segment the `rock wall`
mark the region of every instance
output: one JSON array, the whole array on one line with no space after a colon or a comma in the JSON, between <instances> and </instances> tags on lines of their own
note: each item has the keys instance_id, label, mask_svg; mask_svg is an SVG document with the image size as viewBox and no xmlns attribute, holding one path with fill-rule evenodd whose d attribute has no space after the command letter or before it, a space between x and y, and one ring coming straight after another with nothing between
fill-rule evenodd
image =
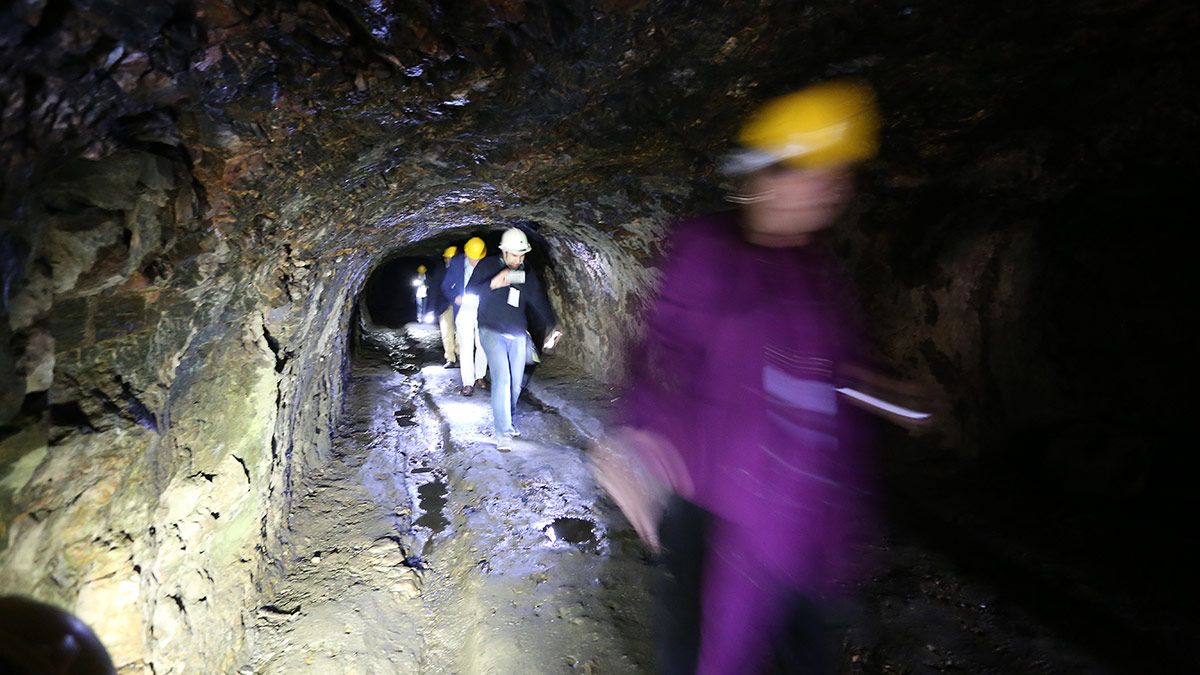
<instances>
[{"instance_id":1,"label":"rock wall","mask_svg":"<svg viewBox=\"0 0 1200 675\"><path fill-rule=\"evenodd\" d=\"M29 335L29 344L46 334L48 374L28 378L30 391L46 390L48 415L3 442L5 457L16 459L0 485L5 527L0 545L0 587L68 606L95 629L123 670L164 672L227 671L233 667L241 632L213 628L242 625L274 562L270 554L284 534L292 481L303 468L323 461L340 398L353 287L360 281L352 265L320 260L286 260L251 274L224 240L209 234L198 220L187 169L150 153L119 153L103 160L78 160L47 180L46 190L26 200L29 222L46 235L28 253L30 273L12 303L11 325Z\"/></svg>"}]
</instances>

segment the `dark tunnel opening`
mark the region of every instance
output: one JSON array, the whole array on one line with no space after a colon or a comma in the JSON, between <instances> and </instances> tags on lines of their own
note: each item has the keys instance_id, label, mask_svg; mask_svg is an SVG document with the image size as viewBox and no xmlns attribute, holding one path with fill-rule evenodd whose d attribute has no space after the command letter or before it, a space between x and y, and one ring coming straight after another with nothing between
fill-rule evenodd
<instances>
[{"instance_id":1,"label":"dark tunnel opening","mask_svg":"<svg viewBox=\"0 0 1200 675\"><path fill-rule=\"evenodd\" d=\"M388 259L379 265L369 277L362 292L362 296L367 310L375 323L381 327L401 328L407 323L426 320L419 315L418 288L419 267L424 267L428 271L433 269L436 258L405 255Z\"/></svg>"},{"instance_id":2,"label":"dark tunnel opening","mask_svg":"<svg viewBox=\"0 0 1200 675\"><path fill-rule=\"evenodd\" d=\"M539 232L540 224L534 221L522 220L490 228L461 231L456 234L444 234L407 244L387 252L371 270L359 293L360 305L366 309L376 326L397 330L412 322L438 324L438 318L432 310L440 295L439 285L444 278L446 260L442 255L452 246L460 256L468 240L478 237L485 243L485 258L500 255L499 245L504 229L515 227L524 231L533 248L525 257L525 268L531 269L552 284L557 267L554 249ZM425 268L425 315L419 315L418 280L420 266ZM544 326L531 326L532 339L539 345L544 338Z\"/></svg>"}]
</instances>

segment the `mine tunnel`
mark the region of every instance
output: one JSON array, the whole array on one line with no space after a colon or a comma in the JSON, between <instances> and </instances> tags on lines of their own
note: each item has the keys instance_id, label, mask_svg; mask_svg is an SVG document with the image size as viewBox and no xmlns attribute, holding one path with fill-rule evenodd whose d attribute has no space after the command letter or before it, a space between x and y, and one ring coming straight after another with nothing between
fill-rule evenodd
<instances>
[{"instance_id":1,"label":"mine tunnel","mask_svg":"<svg viewBox=\"0 0 1200 675\"><path fill-rule=\"evenodd\" d=\"M417 294L418 278L421 274L420 270L433 264L436 258L411 257L393 257L382 264L368 277L363 292L364 304L376 324L386 327L399 328L410 322L419 322L424 318L420 315Z\"/></svg>"},{"instance_id":2,"label":"mine tunnel","mask_svg":"<svg viewBox=\"0 0 1200 675\"><path fill-rule=\"evenodd\" d=\"M717 293L748 278L722 247L695 284L664 288L692 217L754 207L730 173L753 112L776 97L823 82L846 81L870 91L880 115L878 151L858 161L853 187L821 241L840 273L828 291L852 308L856 348L887 377L916 386L913 408L933 415L918 429L866 416L853 428L866 457L868 526L822 621L830 672L1196 672L1197 460L1191 445L1190 240L1200 138L1195 80L1200 10L1194 3L1121 0L780 2L226 0L31 0L0 7L0 89L4 183L0 206L0 671L49 672L64 630L88 630L119 673L436 672L664 672L660 585L671 555L647 542L618 491L599 486L596 458L622 421L663 411L631 408L631 377L668 387L672 376L721 366L697 357L674 371L636 349L670 292ZM464 381L462 346L449 359L441 314L420 305L418 267L431 294L447 248L480 238L488 275L504 271L510 230L555 318L529 322L523 385L509 412L521 435L498 434L495 369ZM750 332L722 330L688 343L699 352ZM748 423L716 412L697 421L722 434ZM706 575L706 594L749 574ZM651 481L640 495L680 501ZM500 289L512 308L532 299ZM757 307L749 293L731 312Z\"/></svg>"}]
</instances>

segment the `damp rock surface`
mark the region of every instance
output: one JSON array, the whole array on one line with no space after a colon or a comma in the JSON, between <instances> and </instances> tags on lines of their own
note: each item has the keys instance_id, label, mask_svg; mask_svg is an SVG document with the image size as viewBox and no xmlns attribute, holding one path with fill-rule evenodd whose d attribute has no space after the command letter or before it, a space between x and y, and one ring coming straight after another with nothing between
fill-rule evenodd
<instances>
[{"instance_id":1,"label":"damp rock surface","mask_svg":"<svg viewBox=\"0 0 1200 675\"><path fill-rule=\"evenodd\" d=\"M515 421L523 433L509 453L495 449L487 392L461 397L458 370L432 365L438 333L428 326L410 325L407 330L376 329L369 348L354 360L344 416L337 431L328 464L311 471L294 506L280 572L260 598L243 672L561 672L576 668L608 673L652 671L648 598L650 557L625 521L595 487L583 456L586 440L554 410L523 398ZM396 425L395 410L410 410L414 425Z\"/></svg>"}]
</instances>

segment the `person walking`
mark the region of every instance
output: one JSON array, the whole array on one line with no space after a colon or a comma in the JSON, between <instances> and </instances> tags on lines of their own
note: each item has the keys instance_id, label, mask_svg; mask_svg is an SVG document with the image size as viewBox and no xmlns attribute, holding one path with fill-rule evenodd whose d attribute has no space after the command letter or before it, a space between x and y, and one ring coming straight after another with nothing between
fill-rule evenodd
<instances>
[{"instance_id":1,"label":"person walking","mask_svg":"<svg viewBox=\"0 0 1200 675\"><path fill-rule=\"evenodd\" d=\"M858 335L842 277L826 236L853 196L853 168L876 153L878 122L872 91L860 83L824 83L769 102L750 118L740 134L741 147L724 168L741 186L731 199L740 209L685 221L672 232L658 299L649 307L644 338L633 348L619 416L624 425L591 453L598 483L609 493L648 545L660 554L666 570L655 593L659 670L666 673L832 672L826 613L855 572L870 515L870 473L860 425L849 408L873 397L855 399L847 380L872 380L856 362Z\"/></svg>"},{"instance_id":2,"label":"person walking","mask_svg":"<svg viewBox=\"0 0 1200 675\"><path fill-rule=\"evenodd\" d=\"M563 333L557 328L557 320L542 283L534 271L524 267L525 256L532 248L525 233L518 228L510 228L503 233L499 247L502 254L482 260L469 287L480 296L479 321L481 340L491 368L492 378L491 400L497 449L504 450L512 448L512 439L520 435L513 422L530 348L529 333L531 319L548 328L544 349L553 348Z\"/></svg>"},{"instance_id":3,"label":"person walking","mask_svg":"<svg viewBox=\"0 0 1200 675\"><path fill-rule=\"evenodd\" d=\"M426 314L428 307L428 298L429 292L425 265L419 265L417 269L418 273L413 282L415 289L415 295L417 310L417 323L424 323L426 320Z\"/></svg>"},{"instance_id":4,"label":"person walking","mask_svg":"<svg viewBox=\"0 0 1200 675\"><path fill-rule=\"evenodd\" d=\"M442 283L442 293L452 301L455 320L455 335L458 349L460 372L462 386L460 391L463 396L472 396L476 388L488 388L485 379L488 366L486 353L481 344L478 328L479 295L468 288L468 284L473 278L478 264L486 255L486 245L480 237L473 237L464 244L463 253L454 256L447 266L445 278Z\"/></svg>"},{"instance_id":5,"label":"person walking","mask_svg":"<svg viewBox=\"0 0 1200 675\"><path fill-rule=\"evenodd\" d=\"M457 252L457 246L450 246L443 251L443 266L436 267L431 277L430 287L434 313L438 319L445 361L444 368L452 368L457 366L457 349L455 337L455 323L453 299L445 294L442 289L450 263Z\"/></svg>"}]
</instances>

